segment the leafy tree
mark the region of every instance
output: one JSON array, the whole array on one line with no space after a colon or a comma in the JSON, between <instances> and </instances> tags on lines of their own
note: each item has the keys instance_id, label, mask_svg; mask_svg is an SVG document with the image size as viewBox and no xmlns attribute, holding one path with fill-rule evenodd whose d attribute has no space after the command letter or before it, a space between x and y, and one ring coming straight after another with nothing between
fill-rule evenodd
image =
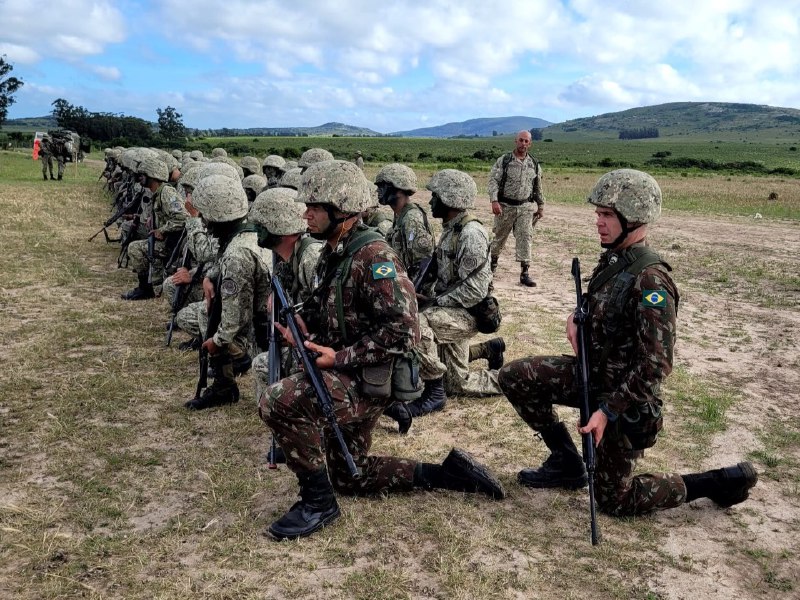
<instances>
[{"instance_id":1,"label":"leafy tree","mask_svg":"<svg viewBox=\"0 0 800 600\"><path fill-rule=\"evenodd\" d=\"M0 57L0 128L7 118L8 109L15 101L13 94L24 84L22 80L12 76L7 76L13 69L13 65L7 62L5 54Z\"/></svg>"},{"instance_id":2,"label":"leafy tree","mask_svg":"<svg viewBox=\"0 0 800 600\"><path fill-rule=\"evenodd\" d=\"M160 132L162 136L168 140L177 140L186 137L186 128L182 121L182 115L176 111L175 107L167 106L165 109L157 108L158 122Z\"/></svg>"},{"instance_id":3,"label":"leafy tree","mask_svg":"<svg viewBox=\"0 0 800 600\"><path fill-rule=\"evenodd\" d=\"M541 141L543 138L542 128L531 128L530 131L532 141Z\"/></svg>"}]
</instances>

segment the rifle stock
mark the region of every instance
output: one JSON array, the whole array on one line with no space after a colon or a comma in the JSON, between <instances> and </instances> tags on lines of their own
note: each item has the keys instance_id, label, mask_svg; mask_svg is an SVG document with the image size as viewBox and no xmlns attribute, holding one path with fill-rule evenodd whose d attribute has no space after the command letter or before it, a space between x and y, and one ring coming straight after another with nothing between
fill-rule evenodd
<instances>
[{"instance_id":1,"label":"rifle stock","mask_svg":"<svg viewBox=\"0 0 800 600\"><path fill-rule=\"evenodd\" d=\"M212 337L216 332L219 326L221 318L221 299L219 291L219 277L214 280L214 296L211 301L209 310L208 321L208 325L205 334L206 340ZM199 374L194 400L199 400L203 389L207 387L208 355L208 351L201 345L199 352Z\"/></svg>"},{"instance_id":2,"label":"rifle stock","mask_svg":"<svg viewBox=\"0 0 800 600\"><path fill-rule=\"evenodd\" d=\"M588 325L588 309L582 291L580 267L579 259L575 257L572 262L572 275L575 282L577 301L573 319L577 327L578 354L577 359L578 382L580 398L580 424L583 428L587 423L591 415L590 408L590 391L587 329ZM599 538L596 517L594 478L596 463L594 437L592 433L582 434L582 444L583 458L588 476L590 511L590 525L592 545L598 545Z\"/></svg>"},{"instance_id":3,"label":"rifle stock","mask_svg":"<svg viewBox=\"0 0 800 600\"><path fill-rule=\"evenodd\" d=\"M336 437L352 478L356 479L360 478L360 474L339 427L333 407L333 401L327 388L319 368L315 362L315 356L305 348L305 337L297 325L295 307L290 304L280 282L277 277L272 275L272 284L281 306L280 314L286 317L287 325L294 341L294 350L315 393L319 406L329 425Z\"/></svg>"}]
</instances>

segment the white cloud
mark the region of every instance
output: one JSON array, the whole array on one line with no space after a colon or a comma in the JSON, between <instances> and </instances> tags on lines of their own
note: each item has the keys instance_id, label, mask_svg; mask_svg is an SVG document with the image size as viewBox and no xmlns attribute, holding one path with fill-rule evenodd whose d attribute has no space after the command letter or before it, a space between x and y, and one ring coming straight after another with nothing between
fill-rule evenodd
<instances>
[{"instance_id":1,"label":"white cloud","mask_svg":"<svg viewBox=\"0 0 800 600\"><path fill-rule=\"evenodd\" d=\"M122 76L120 70L116 67L112 67L102 66L96 65L98 66L91 66L90 69L92 71L102 79L108 81L116 81L120 80Z\"/></svg>"},{"instance_id":2,"label":"white cloud","mask_svg":"<svg viewBox=\"0 0 800 600\"><path fill-rule=\"evenodd\" d=\"M23 64L34 64L40 60L40 54L33 49L29 47L17 44L7 43L0 42L0 56L6 55L10 63L14 64L18 63Z\"/></svg>"}]
</instances>

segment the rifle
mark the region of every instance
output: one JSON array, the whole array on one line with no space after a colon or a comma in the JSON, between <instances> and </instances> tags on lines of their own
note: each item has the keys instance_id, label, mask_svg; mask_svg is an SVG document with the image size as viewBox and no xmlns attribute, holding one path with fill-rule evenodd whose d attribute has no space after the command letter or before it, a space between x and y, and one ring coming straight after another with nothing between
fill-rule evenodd
<instances>
[{"instance_id":1,"label":"rifle","mask_svg":"<svg viewBox=\"0 0 800 600\"><path fill-rule=\"evenodd\" d=\"M352 478L359 479L360 475L339 427L333 407L333 401L325 384L321 373L315 362L317 355L313 352L309 352L305 347L305 337L298 327L296 320L296 309L289 302L281 284L277 277L273 274L272 279L273 289L281 305L280 314L285 317L294 342L294 351L298 360L302 365L305 373L317 397L318 405L328 422L337 439Z\"/></svg>"},{"instance_id":2,"label":"rifle","mask_svg":"<svg viewBox=\"0 0 800 600\"><path fill-rule=\"evenodd\" d=\"M104 222L103 227L87 240L91 242L95 237L101 233L104 233L107 242L116 241L122 241L121 238L117 240L111 240L108 235L106 229L114 223L125 214L129 214L137 211L141 203L141 195L136 195L127 203L123 203L115 213Z\"/></svg>"},{"instance_id":3,"label":"rifle","mask_svg":"<svg viewBox=\"0 0 800 600\"><path fill-rule=\"evenodd\" d=\"M419 270L413 280L415 292L419 292L429 272L436 267L435 255L431 255L431 256L421 261L420 264Z\"/></svg>"},{"instance_id":4,"label":"rifle","mask_svg":"<svg viewBox=\"0 0 800 600\"><path fill-rule=\"evenodd\" d=\"M269 362L269 384L275 384L281 377L281 356L279 340L275 330L275 320L277 313L275 303L275 298L273 296L270 313L268 358ZM269 469L277 469L277 444L273 433L270 448L267 457ZM273 263L272 273L275 273L278 260L277 253L273 251Z\"/></svg>"},{"instance_id":5,"label":"rifle","mask_svg":"<svg viewBox=\"0 0 800 600\"><path fill-rule=\"evenodd\" d=\"M183 306L192 287L197 284L203 273L203 264L198 264L195 273L189 283L176 286L175 292L171 306L171 320L167 332L165 342L165 346L169 347L171 342L177 314ZM187 244L184 249L181 263L181 267L188 269L191 262L191 255Z\"/></svg>"},{"instance_id":6,"label":"rifle","mask_svg":"<svg viewBox=\"0 0 800 600\"><path fill-rule=\"evenodd\" d=\"M211 301L208 313L208 323L205 335L206 340L212 337L216 332L220 324L222 308L219 289L220 277L218 277L213 281L214 295ZM200 400L202 390L208 386L208 350L201 345L199 352L199 375L195 395L191 401Z\"/></svg>"},{"instance_id":7,"label":"rifle","mask_svg":"<svg viewBox=\"0 0 800 600\"><path fill-rule=\"evenodd\" d=\"M581 401L580 405L580 426L584 428L590 417L590 394L588 348L587 330L588 326L588 308L582 292L579 258L573 258L571 272L575 282L577 301L573 319L577 327L577 333L578 351L577 362L579 393ZM582 435L582 453L588 476L591 538L592 545L599 544L596 516L594 478L596 462L594 437L591 432Z\"/></svg>"},{"instance_id":8,"label":"rifle","mask_svg":"<svg viewBox=\"0 0 800 600\"><path fill-rule=\"evenodd\" d=\"M139 227L140 219L140 215L136 214L131 222L131 227L127 233L123 232L120 238L120 252L118 256L118 268L127 268L128 264L128 247L135 237Z\"/></svg>"}]
</instances>

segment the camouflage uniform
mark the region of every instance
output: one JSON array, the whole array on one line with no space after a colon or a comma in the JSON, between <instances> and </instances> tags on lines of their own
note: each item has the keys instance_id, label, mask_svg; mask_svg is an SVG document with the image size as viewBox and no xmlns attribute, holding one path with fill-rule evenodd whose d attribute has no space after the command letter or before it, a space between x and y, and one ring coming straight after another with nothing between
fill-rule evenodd
<instances>
[{"instance_id":1,"label":"camouflage uniform","mask_svg":"<svg viewBox=\"0 0 800 600\"><path fill-rule=\"evenodd\" d=\"M53 171L53 149L52 142L49 137L43 137L40 143L39 155L42 165L42 171L43 179L47 179L47 173L49 169L49 178L54 180Z\"/></svg>"},{"instance_id":2,"label":"camouflage uniform","mask_svg":"<svg viewBox=\"0 0 800 600\"><path fill-rule=\"evenodd\" d=\"M591 367L591 383L596 404L589 409L593 412L602 404L621 417L614 423L610 423L597 450L596 497L599 509L614 515L633 515L677 506L685 501L686 489L680 474L650 474L631 476L637 459L643 456L642 444L630 429L629 421L652 422L652 431L643 434L655 436L655 417L660 416L662 407L661 382L671 371L676 333L677 290L664 265L653 265L639 274L616 321L619 332L613 337L608 334L606 318L614 303L616 275L595 290L591 282L588 291L590 355L595 358ZM558 421L553 403L578 407L580 402L575 381L576 358L567 356L520 359L500 370L500 384L512 405L531 428L539 430ZM622 259L620 253L610 250L603 254L592 276L592 282L605 269ZM663 292L665 302L663 307L648 306L643 296L653 291ZM599 358L603 355L607 342L609 346L604 370L600 371Z\"/></svg>"},{"instance_id":3,"label":"camouflage uniform","mask_svg":"<svg viewBox=\"0 0 800 600\"><path fill-rule=\"evenodd\" d=\"M478 396L500 394L496 370L469 370L469 340L477 334L475 320L466 309L482 301L487 295L492 276L487 258L489 245L488 234L478 220L471 220L468 211L444 224L436 252L438 277L435 289L435 305L424 309L420 314L420 327L422 335L420 365L422 379L435 379L444 376L447 393Z\"/></svg>"},{"instance_id":4,"label":"camouflage uniform","mask_svg":"<svg viewBox=\"0 0 800 600\"><path fill-rule=\"evenodd\" d=\"M419 339L416 302L413 287L396 255L383 240L368 242L354 253L350 270L344 277L342 299L344 323L337 323L336 291L331 278L345 258L326 245L321 255L316 274L321 284L304 306L303 314L314 342L336 349L335 368L321 372L333 399L337 419L361 475L359 480L350 477L337 441L328 428L305 374L300 372L269 386L260 403L260 414L285 452L289 468L297 474L317 471L327 463L333 487L343 493L373 493L385 490L409 490L413 488L415 461L390 457L367 456L372 440L371 432L390 400L367 397L361 392L360 375L362 367L384 363L399 354L409 352ZM358 224L340 243L346 245L370 229ZM386 277L376 270L383 265L393 265ZM342 326L347 337L342 337Z\"/></svg>"},{"instance_id":5,"label":"camouflage uniform","mask_svg":"<svg viewBox=\"0 0 800 600\"><path fill-rule=\"evenodd\" d=\"M367 226L372 227L378 230L380 234L387 238L392 226L392 217L385 212L377 208L373 208L365 212L364 222Z\"/></svg>"},{"instance_id":6,"label":"camouflage uniform","mask_svg":"<svg viewBox=\"0 0 800 600\"><path fill-rule=\"evenodd\" d=\"M406 266L409 277L413 280L419 270L421 261L431 257L434 249L434 236L425 212L417 203L409 202L395 218L387 235L387 240Z\"/></svg>"},{"instance_id":7,"label":"camouflage uniform","mask_svg":"<svg viewBox=\"0 0 800 600\"><path fill-rule=\"evenodd\" d=\"M542 191L542 171L540 165L528 154L523 161L519 159L512 153L506 169L507 173L504 190L499 189L503 175L503 164L508 154L498 158L491 171L488 184L489 201L499 201L502 207L502 214L494 216L493 239L491 246L491 255L495 262L505 246L508 237L513 229L516 245L516 261L528 265L531 260L533 229L533 214L544 206L545 200Z\"/></svg>"},{"instance_id":8,"label":"camouflage uniform","mask_svg":"<svg viewBox=\"0 0 800 600\"><path fill-rule=\"evenodd\" d=\"M156 224L155 230L164 236L163 240L155 239L152 285L160 285L163 280L164 261L168 258L174 247L170 243L170 238L175 237L183 228L188 215L175 189L171 186L162 183L154 194L152 200L146 204L142 217L149 228ZM149 270L150 264L148 258L148 240L132 241L128 248L129 266L134 272L141 273Z\"/></svg>"}]
</instances>

